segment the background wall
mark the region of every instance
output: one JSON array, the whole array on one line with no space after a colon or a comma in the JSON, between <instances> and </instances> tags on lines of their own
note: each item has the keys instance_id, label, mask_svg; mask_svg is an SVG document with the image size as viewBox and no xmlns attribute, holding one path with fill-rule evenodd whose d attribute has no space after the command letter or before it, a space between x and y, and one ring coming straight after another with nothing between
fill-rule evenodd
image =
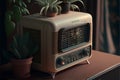
<instances>
[{"instance_id":1,"label":"background wall","mask_svg":"<svg viewBox=\"0 0 120 80\"><path fill-rule=\"evenodd\" d=\"M0 64L4 63L2 62L2 58L3 54L2 56L3 49L7 48L6 47L6 37L5 32L4 21L5 7L5 0L0 0Z\"/></svg>"}]
</instances>

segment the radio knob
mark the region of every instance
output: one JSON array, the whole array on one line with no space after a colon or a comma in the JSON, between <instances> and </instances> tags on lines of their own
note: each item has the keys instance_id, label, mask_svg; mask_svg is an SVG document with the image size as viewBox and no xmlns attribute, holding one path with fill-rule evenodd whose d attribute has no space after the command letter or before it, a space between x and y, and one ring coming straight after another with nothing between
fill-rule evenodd
<instances>
[{"instance_id":1,"label":"radio knob","mask_svg":"<svg viewBox=\"0 0 120 80\"><path fill-rule=\"evenodd\" d=\"M63 57L59 57L57 60L57 64L62 65L66 64L65 63L64 58Z\"/></svg>"}]
</instances>

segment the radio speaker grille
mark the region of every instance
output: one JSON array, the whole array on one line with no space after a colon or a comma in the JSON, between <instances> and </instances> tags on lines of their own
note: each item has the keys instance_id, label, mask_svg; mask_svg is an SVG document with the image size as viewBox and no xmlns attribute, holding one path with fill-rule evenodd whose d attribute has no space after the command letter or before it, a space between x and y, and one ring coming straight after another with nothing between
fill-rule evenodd
<instances>
[{"instance_id":1,"label":"radio speaker grille","mask_svg":"<svg viewBox=\"0 0 120 80\"><path fill-rule=\"evenodd\" d=\"M68 28L65 28L60 30L58 34L59 35L58 40L58 51L60 52L64 52L72 49L78 47L81 43L88 42L89 41L90 33L90 24L85 24L82 26L80 26L68 29L70 28L66 29Z\"/></svg>"}]
</instances>

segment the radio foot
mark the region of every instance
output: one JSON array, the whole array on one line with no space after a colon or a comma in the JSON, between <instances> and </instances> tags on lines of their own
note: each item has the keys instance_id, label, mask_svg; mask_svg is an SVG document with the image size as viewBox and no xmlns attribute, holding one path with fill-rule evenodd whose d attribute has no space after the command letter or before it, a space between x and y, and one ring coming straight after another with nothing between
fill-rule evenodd
<instances>
[{"instance_id":1,"label":"radio foot","mask_svg":"<svg viewBox=\"0 0 120 80\"><path fill-rule=\"evenodd\" d=\"M56 78L55 77L55 74L57 73L51 73L52 79Z\"/></svg>"},{"instance_id":2,"label":"radio foot","mask_svg":"<svg viewBox=\"0 0 120 80\"><path fill-rule=\"evenodd\" d=\"M89 60L86 60L88 64L90 64Z\"/></svg>"}]
</instances>

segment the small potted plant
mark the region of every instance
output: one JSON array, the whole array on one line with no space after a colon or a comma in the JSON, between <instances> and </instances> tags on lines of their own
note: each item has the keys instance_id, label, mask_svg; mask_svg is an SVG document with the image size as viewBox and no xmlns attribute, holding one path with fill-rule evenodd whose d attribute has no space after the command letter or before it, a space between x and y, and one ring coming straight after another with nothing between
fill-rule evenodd
<instances>
[{"instance_id":1,"label":"small potted plant","mask_svg":"<svg viewBox=\"0 0 120 80\"><path fill-rule=\"evenodd\" d=\"M68 13L71 9L73 11L77 9L78 10L80 11L79 7L77 7L79 6L73 3L78 2L82 3L83 7L84 5L84 4L82 0L62 0L63 2L61 4L62 9L61 13Z\"/></svg>"},{"instance_id":2,"label":"small potted plant","mask_svg":"<svg viewBox=\"0 0 120 80\"><path fill-rule=\"evenodd\" d=\"M30 38L28 33L26 33L22 35L17 35L13 36L13 38L12 42L10 46L10 54L12 57L11 62L13 70L13 72L15 76L15 77L20 78L25 78L30 77L30 69L32 61L33 56L32 58L32 56L37 52L38 48L38 46L34 44L32 40Z\"/></svg>"},{"instance_id":3,"label":"small potted plant","mask_svg":"<svg viewBox=\"0 0 120 80\"><path fill-rule=\"evenodd\" d=\"M63 1L53 0L36 0L36 3L42 7L40 11L40 15L43 15L48 17L52 17L58 14L60 14L61 10L61 6L59 4L63 3L61 2Z\"/></svg>"}]
</instances>

